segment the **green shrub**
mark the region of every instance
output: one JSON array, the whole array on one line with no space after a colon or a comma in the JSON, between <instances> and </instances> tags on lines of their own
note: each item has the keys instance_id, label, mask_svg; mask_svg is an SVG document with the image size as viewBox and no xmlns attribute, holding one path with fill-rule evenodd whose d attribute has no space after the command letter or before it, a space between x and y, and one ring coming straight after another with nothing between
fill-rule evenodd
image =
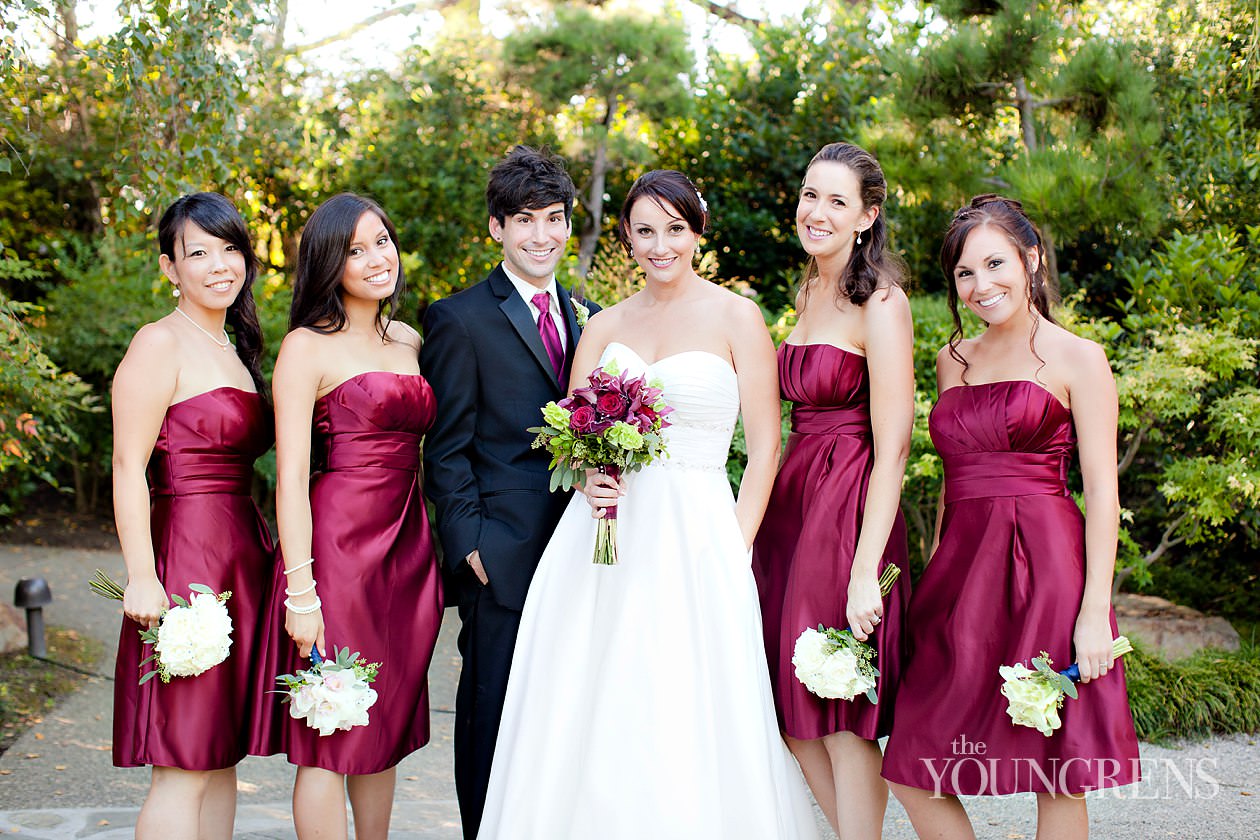
<instances>
[{"instance_id":1,"label":"green shrub","mask_svg":"<svg viewBox=\"0 0 1260 840\"><path fill-rule=\"evenodd\" d=\"M40 313L39 307L15 302L0 294L0 392L0 516L8 517L20 507L22 500L42 484L57 486L56 469L69 455L78 439L75 429L77 420L99 410L89 387L73 374L59 370L27 329L22 319ZM0 273L4 273L14 260L0 260Z\"/></svg>"},{"instance_id":2,"label":"green shrub","mask_svg":"<svg viewBox=\"0 0 1260 840\"><path fill-rule=\"evenodd\" d=\"M1130 705L1139 739L1147 741L1200 737L1216 734L1253 733L1260 730L1260 647L1247 640L1238 651L1204 650L1183 661L1171 663L1139 646L1124 658Z\"/></svg>"}]
</instances>

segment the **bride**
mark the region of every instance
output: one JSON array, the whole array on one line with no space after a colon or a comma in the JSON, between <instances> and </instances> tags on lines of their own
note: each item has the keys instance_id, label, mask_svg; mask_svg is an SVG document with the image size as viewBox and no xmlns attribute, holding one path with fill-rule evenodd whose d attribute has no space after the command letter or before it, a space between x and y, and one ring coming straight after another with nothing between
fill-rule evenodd
<instances>
[{"instance_id":1,"label":"bride","mask_svg":"<svg viewBox=\"0 0 1260 840\"><path fill-rule=\"evenodd\" d=\"M692 183L679 172L658 169L641 176L632 187L619 216L618 237L647 275L644 289L592 317L577 348L570 387L583 386L590 371L611 361L633 374L647 373L663 383L666 401L675 409L666 435L669 457L617 482L597 474L588 479L585 499L575 495L544 553L525 604L481 829L481 840L615 840L723 838L766 840L816 837L815 819L799 774L780 739L771 697L749 550L764 512L778 460L780 437L778 386L773 345L756 304L700 278L691 266L698 240L707 227L707 209ZM619 507L618 566L592 564L597 518L614 501ZM749 459L736 503L724 469L736 417L743 418Z\"/></svg>"}]
</instances>

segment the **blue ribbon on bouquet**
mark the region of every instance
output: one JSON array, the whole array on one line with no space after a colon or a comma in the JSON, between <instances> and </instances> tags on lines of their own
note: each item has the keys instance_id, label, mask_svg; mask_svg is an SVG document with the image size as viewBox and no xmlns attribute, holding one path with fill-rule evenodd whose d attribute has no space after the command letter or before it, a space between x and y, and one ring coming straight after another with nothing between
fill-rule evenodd
<instances>
[{"instance_id":1,"label":"blue ribbon on bouquet","mask_svg":"<svg viewBox=\"0 0 1260 840\"><path fill-rule=\"evenodd\" d=\"M317 647L313 645L312 646L309 657L312 665L319 665L324 659ZM1079 672L1077 678L1079 680Z\"/></svg>"}]
</instances>

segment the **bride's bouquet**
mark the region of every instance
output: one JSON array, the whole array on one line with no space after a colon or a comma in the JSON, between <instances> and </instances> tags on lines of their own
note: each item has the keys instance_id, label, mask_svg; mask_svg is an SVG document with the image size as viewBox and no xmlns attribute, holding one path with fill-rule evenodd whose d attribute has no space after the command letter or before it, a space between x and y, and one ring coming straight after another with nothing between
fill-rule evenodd
<instances>
[{"instance_id":1,"label":"bride's bouquet","mask_svg":"<svg viewBox=\"0 0 1260 840\"><path fill-rule=\"evenodd\" d=\"M644 376L629 378L613 361L589 374L589 387L575 389L572 395L562 400L549 402L542 410L544 425L526 430L537 434L532 447L544 447L552 454L550 490L569 489L580 483L585 469L596 469L615 478L638 469L667 454L660 432L671 424L666 418L673 410L665 403L661 384ZM604 507L605 515L598 522L594 562L600 564L617 564L616 533L617 506Z\"/></svg>"},{"instance_id":2,"label":"bride's bouquet","mask_svg":"<svg viewBox=\"0 0 1260 840\"><path fill-rule=\"evenodd\" d=\"M877 702L876 686L879 672L873 662L875 650L867 644L856 639L849 629L826 628L820 623L817 629L807 628L796 640L792 660L797 677L811 693L826 699L852 700L859 694L864 694L871 703ZM891 564L885 568L878 581L881 597L886 596L901 573L898 566Z\"/></svg>"},{"instance_id":3,"label":"bride's bouquet","mask_svg":"<svg viewBox=\"0 0 1260 840\"><path fill-rule=\"evenodd\" d=\"M360 661L358 652L351 653L348 648L334 649L333 660L323 659L317 648L312 648L311 655L312 667L293 674L280 675L277 680L284 688L282 700L289 703L289 713L295 720L303 720L323 737L338 731L369 723L368 711L377 700L377 692L369 686L375 679L381 663L367 663Z\"/></svg>"},{"instance_id":4,"label":"bride's bouquet","mask_svg":"<svg viewBox=\"0 0 1260 840\"><path fill-rule=\"evenodd\" d=\"M1063 725L1057 711L1063 706L1065 696L1077 700L1078 692L1074 683L1080 680L1079 666L1075 663L1063 671L1054 671L1050 657L1043 651L1040 656L1032 659L1032 670L1018 662L1012 666L999 666L999 673L1003 680L1001 691L1008 701L1007 711L1013 724L1035 728L1048 738ZM1113 640L1113 654L1117 658L1133 650L1131 642L1122 635Z\"/></svg>"},{"instance_id":5,"label":"bride's bouquet","mask_svg":"<svg viewBox=\"0 0 1260 840\"><path fill-rule=\"evenodd\" d=\"M157 627L139 631L144 644L154 644L154 653L140 662L142 667L152 661L154 668L140 677L139 683L143 684L157 675L166 683L173 677L190 677L199 675L224 661L229 654L233 625L225 604L232 592L217 593L203 584L194 583L189 586L191 591L188 601L178 595L170 595L176 606L164 611ZM98 568L88 584L96 593L110 599L122 601L125 591Z\"/></svg>"}]
</instances>

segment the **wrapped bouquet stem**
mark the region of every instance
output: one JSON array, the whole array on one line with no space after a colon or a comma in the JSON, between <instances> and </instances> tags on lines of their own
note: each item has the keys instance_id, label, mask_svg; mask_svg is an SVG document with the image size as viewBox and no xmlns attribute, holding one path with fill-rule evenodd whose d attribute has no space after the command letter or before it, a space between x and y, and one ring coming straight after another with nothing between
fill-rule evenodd
<instances>
[{"instance_id":1,"label":"wrapped bouquet stem","mask_svg":"<svg viewBox=\"0 0 1260 840\"><path fill-rule=\"evenodd\" d=\"M1054 670L1052 661L1044 650L1040 656L1032 659L1032 670L1020 663L1010 666L999 666L999 673L1003 680L1001 691L1008 701L1007 711L1013 724L1035 728L1048 738L1063 724L1057 711L1063 707L1065 696L1076 700L1079 694L1075 685L1081 678L1079 667L1076 663L1061 671ZM1118 658L1134 649L1127 637L1121 635L1114 639L1112 648L1114 657Z\"/></svg>"},{"instance_id":2,"label":"wrapped bouquet stem","mask_svg":"<svg viewBox=\"0 0 1260 840\"><path fill-rule=\"evenodd\" d=\"M594 562L598 564L611 565L618 563L617 552L617 505L613 504L603 508L603 516L598 520L594 558ZM618 467L609 465L601 468L600 472L616 480L620 479L621 471Z\"/></svg>"},{"instance_id":3,"label":"wrapped bouquet stem","mask_svg":"<svg viewBox=\"0 0 1260 840\"><path fill-rule=\"evenodd\" d=\"M820 624L817 629L809 628L802 632L795 644L792 660L797 678L811 693L826 699L852 700L859 694L864 694L871 703L877 702L876 688L879 672L873 662L875 652L873 648L855 637L850 629L827 628ZM890 563L881 574L878 580L881 597L886 597L900 574L899 566Z\"/></svg>"},{"instance_id":4,"label":"wrapped bouquet stem","mask_svg":"<svg viewBox=\"0 0 1260 840\"><path fill-rule=\"evenodd\" d=\"M232 627L231 617L225 605L232 592L216 593L205 584L191 583L188 601L177 594L169 597L177 605L164 611L157 627L139 631L144 643L154 645L154 653L140 663L142 667L152 661L154 668L140 676L139 683L143 684L158 675L166 683L173 677L188 677L197 676L223 662L230 652ZM97 568L88 585L98 594L109 599L123 601L124 589Z\"/></svg>"},{"instance_id":5,"label":"wrapped bouquet stem","mask_svg":"<svg viewBox=\"0 0 1260 840\"><path fill-rule=\"evenodd\" d=\"M566 399L549 402L542 410L544 425L526 430L536 434L533 448L545 447L552 454L550 490L569 489L581 482L581 476L586 469L595 469L616 479L667 455L660 431L670 425L667 416L673 410L665 403L660 383L648 381L647 376L629 377L612 362L590 373L588 387L578 388ZM594 558L596 564L617 564L617 507L604 507L604 516L598 520Z\"/></svg>"}]
</instances>

